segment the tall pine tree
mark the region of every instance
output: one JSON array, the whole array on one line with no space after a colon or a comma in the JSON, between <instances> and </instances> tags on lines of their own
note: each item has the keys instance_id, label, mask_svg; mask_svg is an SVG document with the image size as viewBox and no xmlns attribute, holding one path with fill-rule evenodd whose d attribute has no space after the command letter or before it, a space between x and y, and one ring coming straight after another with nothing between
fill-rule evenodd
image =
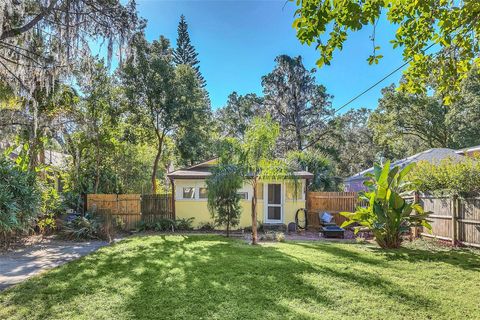
<instances>
[{"instance_id":1,"label":"tall pine tree","mask_svg":"<svg viewBox=\"0 0 480 320\"><path fill-rule=\"evenodd\" d=\"M199 61L197 58L198 54L193 46L190 41L188 30L188 26L185 19L185 17L182 13L178 27L178 31L177 46L174 50L173 54L174 56L174 62L178 65L183 64L191 66L195 71L202 88L205 87L206 83L199 69Z\"/></svg>"}]
</instances>

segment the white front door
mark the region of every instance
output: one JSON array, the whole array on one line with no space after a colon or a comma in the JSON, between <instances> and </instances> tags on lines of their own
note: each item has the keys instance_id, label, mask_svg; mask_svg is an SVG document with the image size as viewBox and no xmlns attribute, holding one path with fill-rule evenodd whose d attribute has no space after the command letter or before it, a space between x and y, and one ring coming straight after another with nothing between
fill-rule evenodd
<instances>
[{"instance_id":1,"label":"white front door","mask_svg":"<svg viewBox=\"0 0 480 320\"><path fill-rule=\"evenodd\" d=\"M282 204L283 200L282 191L282 183L270 183L265 186L266 190L265 205L265 223L282 223L283 219L283 211Z\"/></svg>"}]
</instances>

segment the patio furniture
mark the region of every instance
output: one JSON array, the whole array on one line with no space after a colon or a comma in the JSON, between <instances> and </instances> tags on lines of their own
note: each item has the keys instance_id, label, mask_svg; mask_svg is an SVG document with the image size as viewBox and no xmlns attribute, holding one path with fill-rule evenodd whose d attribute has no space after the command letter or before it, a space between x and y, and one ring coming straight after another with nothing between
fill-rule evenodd
<instances>
[{"instance_id":1,"label":"patio furniture","mask_svg":"<svg viewBox=\"0 0 480 320\"><path fill-rule=\"evenodd\" d=\"M345 230L342 228L338 226L334 225L335 226L330 225L328 226L323 226L320 228L320 232L322 233L325 238L339 238L343 239Z\"/></svg>"},{"instance_id":2,"label":"patio furniture","mask_svg":"<svg viewBox=\"0 0 480 320\"><path fill-rule=\"evenodd\" d=\"M336 223L331 221L333 220L333 216L327 212L323 212L318 214L319 218L319 222L320 226L336 226Z\"/></svg>"},{"instance_id":3,"label":"patio furniture","mask_svg":"<svg viewBox=\"0 0 480 320\"><path fill-rule=\"evenodd\" d=\"M341 227L337 226L335 222L332 222L333 218L333 215L332 215L327 212L322 212L324 213L319 213L319 217L320 231L326 239L327 238L344 238L344 234L345 230Z\"/></svg>"}]
</instances>

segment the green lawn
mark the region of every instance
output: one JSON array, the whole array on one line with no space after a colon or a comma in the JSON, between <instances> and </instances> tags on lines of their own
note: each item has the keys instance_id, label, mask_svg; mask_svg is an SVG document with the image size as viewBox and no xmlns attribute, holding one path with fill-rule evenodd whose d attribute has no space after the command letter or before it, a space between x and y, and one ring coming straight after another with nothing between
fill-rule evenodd
<instances>
[{"instance_id":1,"label":"green lawn","mask_svg":"<svg viewBox=\"0 0 480 320\"><path fill-rule=\"evenodd\" d=\"M220 236L159 236L129 238L112 246L103 248L96 253L31 279L0 294L0 319L174 319L339 319L343 318L370 319L480 319L480 254L465 250L430 250L424 246L406 248L395 251L383 251L372 245L305 242L274 243L253 247L238 240L229 240Z\"/></svg>"}]
</instances>

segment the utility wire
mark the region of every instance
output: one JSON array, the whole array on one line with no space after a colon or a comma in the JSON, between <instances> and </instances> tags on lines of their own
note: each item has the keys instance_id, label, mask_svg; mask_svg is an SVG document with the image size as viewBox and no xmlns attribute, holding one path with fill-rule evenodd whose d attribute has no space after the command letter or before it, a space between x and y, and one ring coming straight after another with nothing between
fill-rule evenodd
<instances>
[{"instance_id":1,"label":"utility wire","mask_svg":"<svg viewBox=\"0 0 480 320\"><path fill-rule=\"evenodd\" d=\"M333 116L341 110L377 86L391 76L397 72L410 63L413 59L412 57L405 62L401 65L386 75L363 91L352 98L344 104L338 108L334 110L334 112L330 115L328 116ZM313 141L308 144L302 148L302 151L316 144L327 132L323 132L322 134ZM422 49L423 53L424 53L430 49L435 45L438 43L434 42L428 46L423 50Z\"/></svg>"},{"instance_id":2,"label":"utility wire","mask_svg":"<svg viewBox=\"0 0 480 320\"><path fill-rule=\"evenodd\" d=\"M413 59L414 58L410 58L404 63L403 64L392 71L379 80L369 87L351 99L340 107L334 111L333 115L353 102L375 87L394 74L410 63ZM423 50L423 52L429 51L428 50L438 43L433 43Z\"/></svg>"}]
</instances>

